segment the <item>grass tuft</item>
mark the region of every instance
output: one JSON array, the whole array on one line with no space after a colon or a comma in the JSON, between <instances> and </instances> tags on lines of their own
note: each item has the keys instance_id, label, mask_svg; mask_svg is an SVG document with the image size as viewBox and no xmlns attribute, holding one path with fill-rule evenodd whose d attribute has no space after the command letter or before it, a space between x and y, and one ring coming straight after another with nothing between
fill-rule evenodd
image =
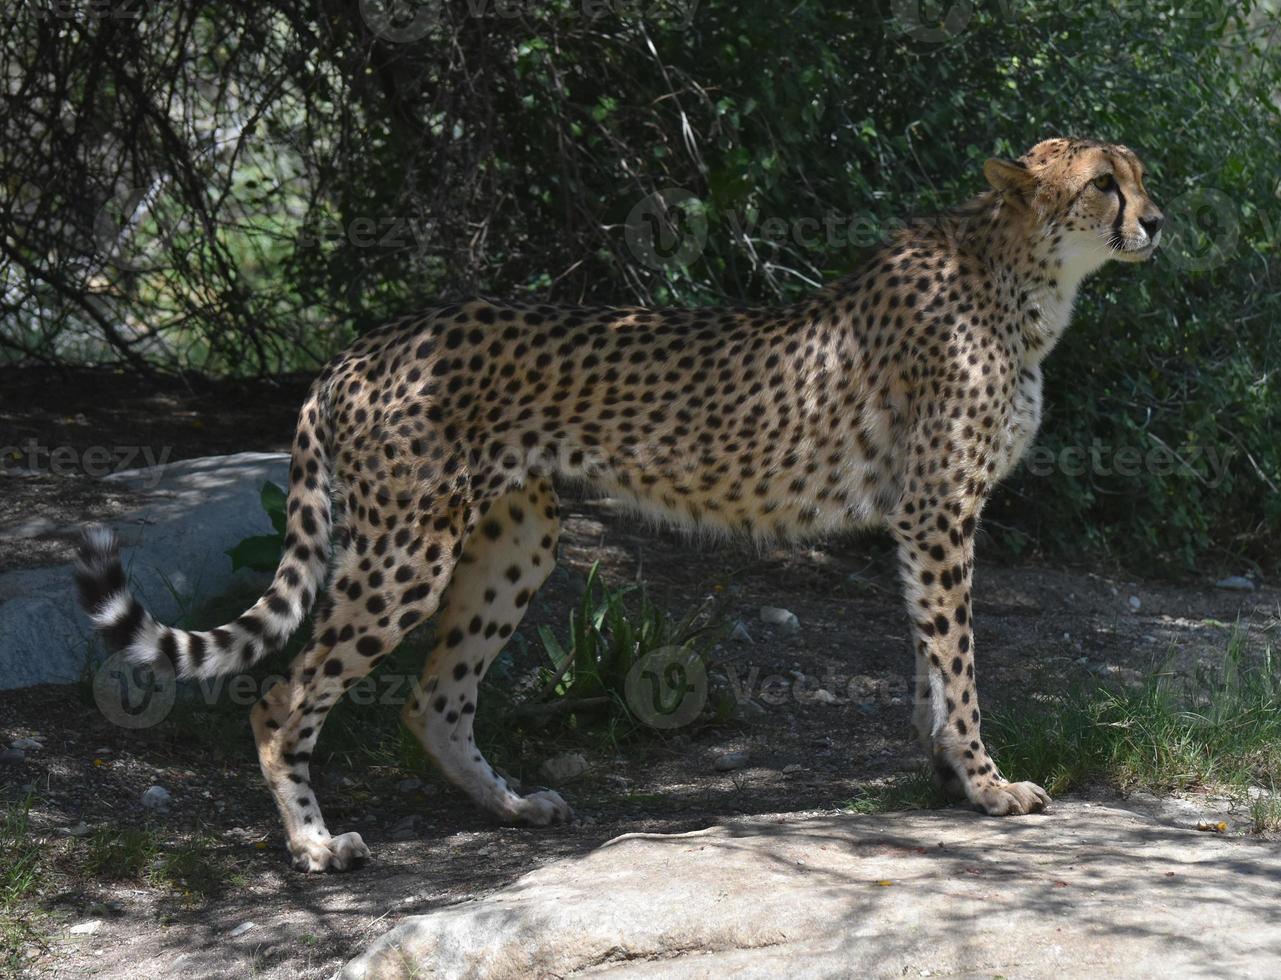
<instances>
[{"instance_id":1,"label":"grass tuft","mask_svg":"<svg viewBox=\"0 0 1281 980\"><path fill-rule=\"evenodd\" d=\"M1281 670L1269 648L1258 663L1249 663L1244 652L1244 633L1239 628L1232 633L1222 664L1211 670L1199 669L1190 679L1159 669L1137 688L1118 688L1096 683L1075 687L1059 697L1033 701L1016 708L993 712L985 720L985 733L1007 778L1040 782L1053 796L1087 785L1103 784L1121 792L1143 790L1158 793L1200 788L1242 795L1251 787L1263 787L1255 807L1263 824L1278 810L1276 787L1281 786Z\"/></svg>"},{"instance_id":2,"label":"grass tuft","mask_svg":"<svg viewBox=\"0 0 1281 980\"><path fill-rule=\"evenodd\" d=\"M33 798L29 795L20 802L6 804L0 811L0 974L9 973L16 975L24 963L24 948L32 944L43 946L43 941L33 922L35 914L28 901L37 888L46 870L40 845L31 832L30 814Z\"/></svg>"},{"instance_id":3,"label":"grass tuft","mask_svg":"<svg viewBox=\"0 0 1281 980\"><path fill-rule=\"evenodd\" d=\"M940 809L950 802L939 786L929 766L923 766L910 772L894 776L887 780L860 788L859 795L843 804L841 809L860 814L872 814L925 809Z\"/></svg>"},{"instance_id":4,"label":"grass tuft","mask_svg":"<svg viewBox=\"0 0 1281 980\"><path fill-rule=\"evenodd\" d=\"M119 828L100 828L86 838L83 860L83 868L86 873L96 879L107 881L122 881L142 878L152 860L157 856L161 846L158 834L151 829L136 827Z\"/></svg>"},{"instance_id":5,"label":"grass tuft","mask_svg":"<svg viewBox=\"0 0 1281 980\"><path fill-rule=\"evenodd\" d=\"M81 866L87 875L103 881L144 881L154 887L168 889L186 898L214 896L237 879L234 866L218 857L215 841L202 835L167 844L155 828L147 827L101 828L86 839Z\"/></svg>"},{"instance_id":6,"label":"grass tuft","mask_svg":"<svg viewBox=\"0 0 1281 980\"><path fill-rule=\"evenodd\" d=\"M1158 794L1202 788L1234 797L1247 807L1254 832L1281 830L1281 668L1269 647L1255 663L1245 656L1245 631L1234 629L1220 665L1183 677L1159 668L1137 687L1109 686L1100 681L1075 686L1062 695L1037 697L1018 706L991 712L984 720L985 736L1007 779L1036 781L1055 797L1081 788L1103 786L1121 793L1142 790ZM844 807L859 814L939 807L947 804L927 766L866 789Z\"/></svg>"}]
</instances>

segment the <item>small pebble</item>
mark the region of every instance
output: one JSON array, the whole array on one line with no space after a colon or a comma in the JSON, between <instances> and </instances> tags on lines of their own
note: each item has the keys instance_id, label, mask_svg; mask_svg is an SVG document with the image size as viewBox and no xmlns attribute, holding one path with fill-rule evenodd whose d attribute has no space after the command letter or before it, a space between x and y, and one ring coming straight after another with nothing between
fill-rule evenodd
<instances>
[{"instance_id":1,"label":"small pebble","mask_svg":"<svg viewBox=\"0 0 1281 980\"><path fill-rule=\"evenodd\" d=\"M423 782L419 779L410 777L402 780L397 784L397 788L400 793L405 794L413 793L423 786Z\"/></svg>"},{"instance_id":2,"label":"small pebble","mask_svg":"<svg viewBox=\"0 0 1281 980\"><path fill-rule=\"evenodd\" d=\"M753 643L754 641L747 629L744 623L740 620L735 622L729 637L732 641L747 643Z\"/></svg>"},{"instance_id":3,"label":"small pebble","mask_svg":"<svg viewBox=\"0 0 1281 980\"><path fill-rule=\"evenodd\" d=\"M793 763L784 767L782 771L784 775L791 775L800 773L803 771L803 767L799 764Z\"/></svg>"},{"instance_id":4,"label":"small pebble","mask_svg":"<svg viewBox=\"0 0 1281 980\"><path fill-rule=\"evenodd\" d=\"M233 928L228 934L230 938L236 938L246 933L255 927L255 923L251 921L246 921Z\"/></svg>"},{"instance_id":5,"label":"small pebble","mask_svg":"<svg viewBox=\"0 0 1281 980\"><path fill-rule=\"evenodd\" d=\"M18 739L11 743L11 748L26 752L40 751L44 747L41 742L33 738L24 737Z\"/></svg>"},{"instance_id":6,"label":"small pebble","mask_svg":"<svg viewBox=\"0 0 1281 980\"><path fill-rule=\"evenodd\" d=\"M542 775L554 784L561 784L580 776L588 770L589 765L583 754L576 752L569 752L552 757L544 761L540 768Z\"/></svg>"},{"instance_id":7,"label":"small pebble","mask_svg":"<svg viewBox=\"0 0 1281 980\"><path fill-rule=\"evenodd\" d=\"M170 792L158 785L152 785L142 794L142 803L145 808L157 810L163 810L167 808L172 798Z\"/></svg>"},{"instance_id":8,"label":"small pebble","mask_svg":"<svg viewBox=\"0 0 1281 980\"><path fill-rule=\"evenodd\" d=\"M1140 610L1142 603L1138 596L1131 595L1128 600L1128 603L1131 609L1136 612Z\"/></svg>"},{"instance_id":9,"label":"small pebble","mask_svg":"<svg viewBox=\"0 0 1281 980\"><path fill-rule=\"evenodd\" d=\"M747 765L750 759L750 753L746 751L737 751L723 754L717 757L713 763L714 770L721 772L727 772L740 769Z\"/></svg>"},{"instance_id":10,"label":"small pebble","mask_svg":"<svg viewBox=\"0 0 1281 980\"><path fill-rule=\"evenodd\" d=\"M765 606L760 609L759 614L761 621L767 624L777 626L789 632L799 631L801 627L798 617L791 611L776 607Z\"/></svg>"},{"instance_id":11,"label":"small pebble","mask_svg":"<svg viewBox=\"0 0 1281 980\"><path fill-rule=\"evenodd\" d=\"M817 703L830 705L839 703L839 698L831 692L821 688L812 693L811 700Z\"/></svg>"},{"instance_id":12,"label":"small pebble","mask_svg":"<svg viewBox=\"0 0 1281 980\"><path fill-rule=\"evenodd\" d=\"M25 753L19 749L9 748L0 751L0 764L18 764L24 762L25 758Z\"/></svg>"},{"instance_id":13,"label":"small pebble","mask_svg":"<svg viewBox=\"0 0 1281 980\"><path fill-rule=\"evenodd\" d=\"M1220 580L1215 583L1215 588L1232 591L1251 592L1256 588L1254 581L1244 576L1230 576Z\"/></svg>"},{"instance_id":14,"label":"small pebble","mask_svg":"<svg viewBox=\"0 0 1281 980\"><path fill-rule=\"evenodd\" d=\"M59 828L57 832L59 835L77 838L81 838L87 836L90 832L90 828L86 825L84 821L80 821L75 824L67 827Z\"/></svg>"},{"instance_id":15,"label":"small pebble","mask_svg":"<svg viewBox=\"0 0 1281 980\"><path fill-rule=\"evenodd\" d=\"M74 935L93 935L98 931L102 924L102 920L97 919L86 921L70 927L69 932Z\"/></svg>"}]
</instances>

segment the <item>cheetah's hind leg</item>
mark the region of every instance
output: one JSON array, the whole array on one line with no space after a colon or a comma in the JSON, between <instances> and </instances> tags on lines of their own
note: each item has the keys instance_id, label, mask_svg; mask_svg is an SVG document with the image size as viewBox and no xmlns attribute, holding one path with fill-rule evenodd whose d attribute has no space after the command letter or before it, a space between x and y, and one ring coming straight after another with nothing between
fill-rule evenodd
<instances>
[{"instance_id":1,"label":"cheetah's hind leg","mask_svg":"<svg viewBox=\"0 0 1281 980\"><path fill-rule=\"evenodd\" d=\"M262 772L280 811L294 865L303 871L346 870L371 854L357 833L331 835L326 826L310 780L310 759L326 715L347 690L381 662L409 629L433 615L453 569L453 551L463 534L464 519L457 515L417 527L412 535L397 535L385 530L376 535L357 530L338 559L329 598L320 605L312 638L283 677L254 708L251 716Z\"/></svg>"},{"instance_id":2,"label":"cheetah's hind leg","mask_svg":"<svg viewBox=\"0 0 1281 980\"><path fill-rule=\"evenodd\" d=\"M480 681L522 618L533 595L553 569L559 528L558 499L549 481L537 477L522 488L513 490L491 502L467 537L437 622L437 641L425 665L418 689L402 716L440 770L478 804L503 821L541 826L570 820L571 810L559 794L547 790L519 796L484 758L474 739L473 726Z\"/></svg>"}]
</instances>

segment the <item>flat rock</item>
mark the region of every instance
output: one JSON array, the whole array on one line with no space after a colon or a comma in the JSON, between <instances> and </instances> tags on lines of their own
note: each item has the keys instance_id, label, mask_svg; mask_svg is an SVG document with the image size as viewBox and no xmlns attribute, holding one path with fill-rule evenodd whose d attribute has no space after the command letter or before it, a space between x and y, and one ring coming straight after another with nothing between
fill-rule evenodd
<instances>
[{"instance_id":1,"label":"flat rock","mask_svg":"<svg viewBox=\"0 0 1281 980\"><path fill-rule=\"evenodd\" d=\"M1195 832L1122 807L1059 801L1048 814L997 820L959 809L882 815L791 815L762 818L680 835L628 834L581 858L553 863L480 900L405 919L344 968L344 980L397 980L412 977L522 978L532 976L604 975L635 978L981 975L1036 976L1275 976L1281 974L1281 855L1272 843Z\"/></svg>"},{"instance_id":2,"label":"flat rock","mask_svg":"<svg viewBox=\"0 0 1281 980\"><path fill-rule=\"evenodd\" d=\"M193 596L212 598L240 581L263 580L263 575L243 571L234 576L225 551L247 536L272 532L269 519L260 506L259 493L264 481L287 484L288 456L280 453L244 453L164 463L160 467L123 471L105 478L105 483L138 491L148 501L139 509L109 523L121 538L123 560L136 592L153 615L166 622L181 614L183 602ZM23 569L0 574L0 690L43 683L70 683L82 679L91 647L89 624L76 606L70 565ZM5 535L21 533L7 528Z\"/></svg>"},{"instance_id":3,"label":"flat rock","mask_svg":"<svg viewBox=\"0 0 1281 980\"><path fill-rule=\"evenodd\" d=\"M713 768L719 772L727 772L737 770L746 766L750 760L750 753L746 751L734 751L719 755L713 761Z\"/></svg>"},{"instance_id":4,"label":"flat rock","mask_svg":"<svg viewBox=\"0 0 1281 980\"><path fill-rule=\"evenodd\" d=\"M1230 591L1253 592L1256 587L1255 583L1249 578L1242 576L1231 576L1218 580L1215 584L1217 588Z\"/></svg>"}]
</instances>

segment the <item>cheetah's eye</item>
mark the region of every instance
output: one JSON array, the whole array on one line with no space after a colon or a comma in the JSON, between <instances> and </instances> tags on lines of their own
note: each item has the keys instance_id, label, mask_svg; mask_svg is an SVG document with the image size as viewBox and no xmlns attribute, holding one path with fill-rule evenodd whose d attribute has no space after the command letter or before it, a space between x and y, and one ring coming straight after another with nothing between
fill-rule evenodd
<instances>
[{"instance_id":1,"label":"cheetah's eye","mask_svg":"<svg viewBox=\"0 0 1281 980\"><path fill-rule=\"evenodd\" d=\"M1110 192L1117 188L1116 182L1113 174L1109 173L1095 178L1092 182L1095 187L1102 192Z\"/></svg>"}]
</instances>

